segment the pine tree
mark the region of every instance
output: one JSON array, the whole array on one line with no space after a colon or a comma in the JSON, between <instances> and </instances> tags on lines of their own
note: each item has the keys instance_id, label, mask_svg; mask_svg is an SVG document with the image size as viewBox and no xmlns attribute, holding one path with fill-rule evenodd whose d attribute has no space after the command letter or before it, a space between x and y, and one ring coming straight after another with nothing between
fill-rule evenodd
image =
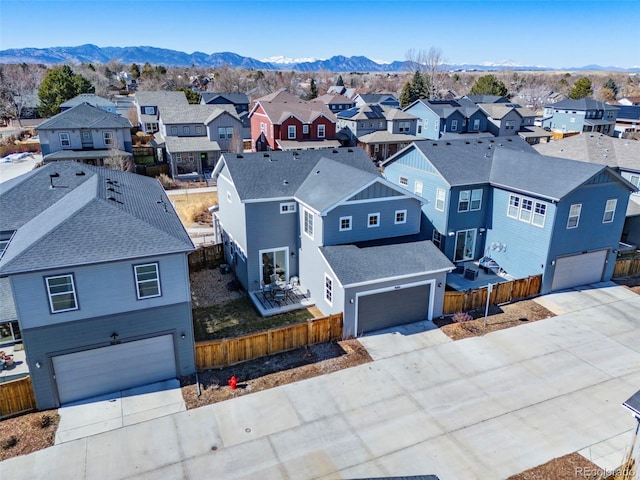
<instances>
[{"instance_id":1,"label":"pine tree","mask_svg":"<svg viewBox=\"0 0 640 480\"><path fill-rule=\"evenodd\" d=\"M574 99L579 99L593 96L593 91L592 84L591 80L585 77L582 77L576 81L569 93L569 98Z\"/></svg>"},{"instance_id":2,"label":"pine tree","mask_svg":"<svg viewBox=\"0 0 640 480\"><path fill-rule=\"evenodd\" d=\"M344 82L342 77L343 76L339 75L336 81L336 86L344 86Z\"/></svg>"},{"instance_id":3,"label":"pine tree","mask_svg":"<svg viewBox=\"0 0 640 480\"><path fill-rule=\"evenodd\" d=\"M508 97L508 90L504 83L498 79L495 75L490 74L479 77L473 85L470 91L470 94L475 95L494 95L504 97Z\"/></svg>"},{"instance_id":4,"label":"pine tree","mask_svg":"<svg viewBox=\"0 0 640 480\"><path fill-rule=\"evenodd\" d=\"M411 80L404 85L400 95L400 106L403 108L411 104L418 99L429 98L429 94L430 88L429 83L426 77L418 71L416 71Z\"/></svg>"},{"instance_id":5,"label":"pine tree","mask_svg":"<svg viewBox=\"0 0 640 480\"><path fill-rule=\"evenodd\" d=\"M317 86L314 79L311 79L310 86L310 91L308 95L308 99L310 100L314 99L318 97L318 91Z\"/></svg>"},{"instance_id":6,"label":"pine tree","mask_svg":"<svg viewBox=\"0 0 640 480\"><path fill-rule=\"evenodd\" d=\"M89 80L79 74L75 74L68 65L51 69L45 77L39 89L38 94L40 103L39 110L40 117L49 117L55 115L60 112L60 105L82 93L94 93L95 89Z\"/></svg>"}]
</instances>

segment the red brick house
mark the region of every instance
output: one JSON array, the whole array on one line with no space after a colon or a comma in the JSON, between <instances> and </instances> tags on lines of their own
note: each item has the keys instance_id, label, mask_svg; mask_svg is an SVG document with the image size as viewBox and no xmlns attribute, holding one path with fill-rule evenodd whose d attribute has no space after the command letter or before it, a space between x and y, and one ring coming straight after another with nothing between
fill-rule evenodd
<instances>
[{"instance_id":1,"label":"red brick house","mask_svg":"<svg viewBox=\"0 0 640 480\"><path fill-rule=\"evenodd\" d=\"M254 151L308 149L331 148L339 147L340 143L336 139L336 117L325 104L319 101L304 101L282 89L281 91L257 99L250 113L252 149Z\"/></svg>"}]
</instances>

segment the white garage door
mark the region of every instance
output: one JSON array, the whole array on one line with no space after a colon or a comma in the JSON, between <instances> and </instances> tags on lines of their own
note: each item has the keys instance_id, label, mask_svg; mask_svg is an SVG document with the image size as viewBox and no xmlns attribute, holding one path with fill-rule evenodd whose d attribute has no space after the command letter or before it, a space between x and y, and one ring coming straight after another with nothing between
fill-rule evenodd
<instances>
[{"instance_id":1,"label":"white garage door","mask_svg":"<svg viewBox=\"0 0 640 480\"><path fill-rule=\"evenodd\" d=\"M162 336L53 357L53 363L60 403L62 404L86 398L177 377L173 338L171 334Z\"/></svg>"},{"instance_id":2,"label":"white garage door","mask_svg":"<svg viewBox=\"0 0 640 480\"><path fill-rule=\"evenodd\" d=\"M556 262L554 275L552 283L552 291L560 290L592 283L596 283L601 281L607 256L608 250L603 250L577 255L557 258Z\"/></svg>"},{"instance_id":3,"label":"white garage door","mask_svg":"<svg viewBox=\"0 0 640 480\"><path fill-rule=\"evenodd\" d=\"M357 297L357 325L358 333L364 333L429 319L430 284L416 286L395 289Z\"/></svg>"}]
</instances>

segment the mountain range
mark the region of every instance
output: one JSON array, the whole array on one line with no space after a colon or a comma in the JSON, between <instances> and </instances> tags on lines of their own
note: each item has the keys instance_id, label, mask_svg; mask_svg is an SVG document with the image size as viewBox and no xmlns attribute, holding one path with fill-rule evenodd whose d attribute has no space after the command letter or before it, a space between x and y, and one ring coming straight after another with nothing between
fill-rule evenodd
<instances>
[{"instance_id":1,"label":"mountain range","mask_svg":"<svg viewBox=\"0 0 640 480\"><path fill-rule=\"evenodd\" d=\"M190 54L174 50L145 46L119 47L100 47L90 44L72 47L28 48L0 50L0 64L27 63L50 64L77 63L96 63L105 64L113 60L127 64L136 63L180 67L178 66L219 67L224 65L249 69L311 71L352 72L405 72L411 69L408 61L396 61L389 63L379 63L363 56L353 56L349 57L338 55L325 60L292 61L282 57L275 57L276 61L263 61L229 52L211 53L195 52ZM595 70L640 72L640 66L629 69L612 66L605 67L594 65L558 69L540 66L530 66L518 65L510 61L492 63L455 65L451 64L443 65L443 69L463 71L526 70L548 71L557 70Z\"/></svg>"}]
</instances>

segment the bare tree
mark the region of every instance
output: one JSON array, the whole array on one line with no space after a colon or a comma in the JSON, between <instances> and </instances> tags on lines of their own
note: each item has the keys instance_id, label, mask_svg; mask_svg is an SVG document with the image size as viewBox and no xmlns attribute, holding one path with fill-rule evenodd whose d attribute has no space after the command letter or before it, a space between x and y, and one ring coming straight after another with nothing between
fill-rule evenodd
<instances>
[{"instance_id":1,"label":"bare tree","mask_svg":"<svg viewBox=\"0 0 640 480\"><path fill-rule=\"evenodd\" d=\"M446 73L442 71L445 60L440 48L431 46L428 50L421 50L409 49L406 54L406 58L412 71L417 71L423 74L429 82L431 90L430 98L439 98L444 84Z\"/></svg>"},{"instance_id":2,"label":"bare tree","mask_svg":"<svg viewBox=\"0 0 640 480\"><path fill-rule=\"evenodd\" d=\"M111 147L108 155L104 160L104 166L111 169L129 172L135 172L135 166L133 156L129 153L118 149L115 143Z\"/></svg>"},{"instance_id":3,"label":"bare tree","mask_svg":"<svg viewBox=\"0 0 640 480\"><path fill-rule=\"evenodd\" d=\"M229 144L229 151L236 153L242 153L244 149L244 144L241 131L234 127L233 130L233 135L231 140Z\"/></svg>"},{"instance_id":4,"label":"bare tree","mask_svg":"<svg viewBox=\"0 0 640 480\"><path fill-rule=\"evenodd\" d=\"M0 116L5 116L9 118L17 119L19 125L21 125L20 119L24 109L28 104L31 97L37 93L37 90L44 76L44 71L39 65L30 65L24 64L10 64L0 66Z\"/></svg>"}]
</instances>

